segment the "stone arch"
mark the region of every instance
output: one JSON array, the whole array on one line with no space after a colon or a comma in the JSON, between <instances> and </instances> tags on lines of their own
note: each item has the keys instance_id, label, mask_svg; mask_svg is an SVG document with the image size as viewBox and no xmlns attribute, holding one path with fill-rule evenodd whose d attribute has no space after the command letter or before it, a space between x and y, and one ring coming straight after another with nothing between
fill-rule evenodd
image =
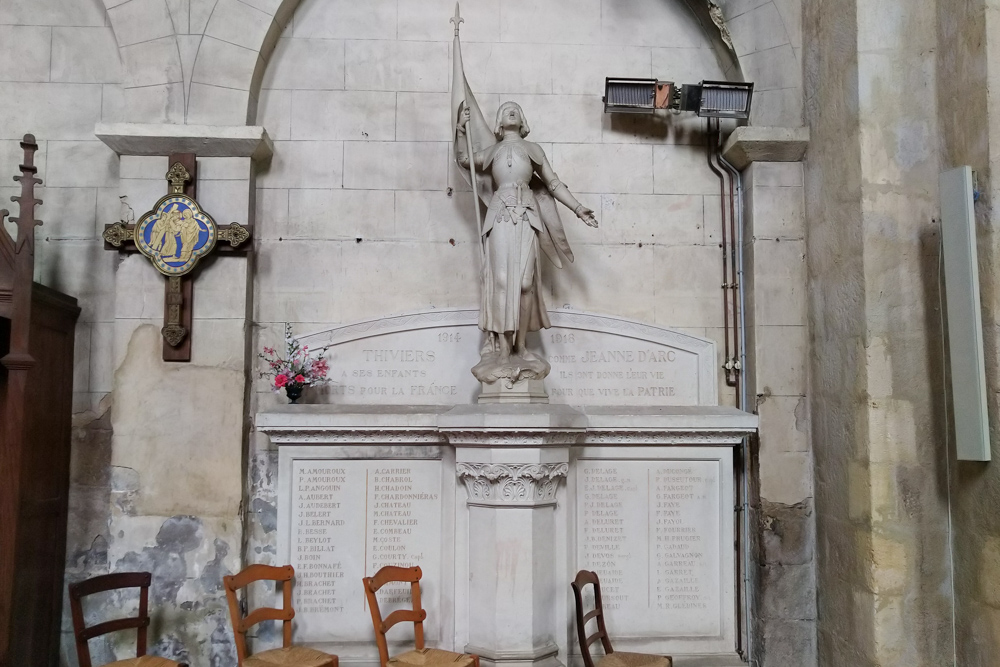
<instances>
[{"instance_id":1,"label":"stone arch","mask_svg":"<svg viewBox=\"0 0 1000 667\"><path fill-rule=\"evenodd\" d=\"M176 3L165 0L104 0L125 72L124 91L127 121L136 122L184 124L243 125L256 116L256 94L267 59L299 0L191 0L187 3Z\"/></svg>"},{"instance_id":2,"label":"stone arch","mask_svg":"<svg viewBox=\"0 0 1000 667\"><path fill-rule=\"evenodd\" d=\"M177 40L176 27L166 0L104 0L108 16L117 41L124 72L123 87L127 118L137 122L156 122L183 123L184 93L184 79L180 48Z\"/></svg>"},{"instance_id":3,"label":"stone arch","mask_svg":"<svg viewBox=\"0 0 1000 667\"><path fill-rule=\"evenodd\" d=\"M739 0L686 0L705 9L712 17L713 22L729 35L733 54L746 80L755 82L753 109L751 125L787 127L803 126L802 8L803 0L766 0L749 3Z\"/></svg>"},{"instance_id":4,"label":"stone arch","mask_svg":"<svg viewBox=\"0 0 1000 667\"><path fill-rule=\"evenodd\" d=\"M166 0L104 0L115 32L126 74L124 89L128 121L229 125L242 125L255 120L261 80L275 46L300 0L191 0L184 13ZM712 41L727 76L756 82L754 124L799 126L802 119L801 0L769 0L745 12L740 0L681 0L695 15Z\"/></svg>"}]
</instances>

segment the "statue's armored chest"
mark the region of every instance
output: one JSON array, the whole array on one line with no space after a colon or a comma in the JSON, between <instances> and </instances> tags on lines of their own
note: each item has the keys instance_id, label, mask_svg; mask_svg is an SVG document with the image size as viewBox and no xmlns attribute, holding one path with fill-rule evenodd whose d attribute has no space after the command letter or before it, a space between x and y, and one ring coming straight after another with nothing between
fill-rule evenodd
<instances>
[{"instance_id":1,"label":"statue's armored chest","mask_svg":"<svg viewBox=\"0 0 1000 667\"><path fill-rule=\"evenodd\" d=\"M525 147L521 142L512 142L508 144L503 143L497 147L492 163L491 170L495 183L499 186L518 182L529 183L533 173L533 167L531 159Z\"/></svg>"}]
</instances>

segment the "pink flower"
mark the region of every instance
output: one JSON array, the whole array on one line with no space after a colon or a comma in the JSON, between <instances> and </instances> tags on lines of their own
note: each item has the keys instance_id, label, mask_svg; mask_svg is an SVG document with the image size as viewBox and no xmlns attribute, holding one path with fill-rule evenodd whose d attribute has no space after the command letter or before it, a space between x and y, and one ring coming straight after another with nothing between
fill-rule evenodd
<instances>
[{"instance_id":1,"label":"pink flower","mask_svg":"<svg viewBox=\"0 0 1000 667\"><path fill-rule=\"evenodd\" d=\"M284 387L288 382L288 377L284 374L279 374L275 377L274 384L276 388L280 388Z\"/></svg>"},{"instance_id":2,"label":"pink flower","mask_svg":"<svg viewBox=\"0 0 1000 667\"><path fill-rule=\"evenodd\" d=\"M305 383L306 378L302 375L300 374L295 376L295 382L301 384Z\"/></svg>"}]
</instances>

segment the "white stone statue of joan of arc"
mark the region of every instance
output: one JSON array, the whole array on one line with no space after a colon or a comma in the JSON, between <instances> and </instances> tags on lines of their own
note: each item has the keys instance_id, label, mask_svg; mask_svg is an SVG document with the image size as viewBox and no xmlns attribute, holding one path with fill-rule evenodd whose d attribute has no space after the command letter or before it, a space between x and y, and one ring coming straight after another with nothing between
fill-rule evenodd
<instances>
[{"instance_id":1,"label":"white stone statue of joan of arc","mask_svg":"<svg viewBox=\"0 0 1000 667\"><path fill-rule=\"evenodd\" d=\"M492 132L488 129L464 76L456 23L453 105L455 112L455 153L458 164L465 169L474 164L478 193L488 207L480 231L483 249L479 326L487 335L480 362L472 371L478 380L489 384L502 378L512 383L522 379L542 379L549 373L549 364L526 349L525 340L527 333L551 326L542 297L539 248L557 267L562 268L562 260L574 261L555 202L563 204L588 226L598 227L593 211L581 204L557 177L540 146L525 139L529 132L529 125L520 106L511 100L500 105ZM470 160L469 142L473 153Z\"/></svg>"}]
</instances>

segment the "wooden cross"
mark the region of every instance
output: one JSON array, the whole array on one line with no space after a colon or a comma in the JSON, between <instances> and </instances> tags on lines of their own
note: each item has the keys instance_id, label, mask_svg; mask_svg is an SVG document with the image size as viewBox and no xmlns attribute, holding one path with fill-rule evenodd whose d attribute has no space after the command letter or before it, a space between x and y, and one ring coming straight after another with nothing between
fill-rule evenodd
<instances>
[{"instance_id":1,"label":"wooden cross","mask_svg":"<svg viewBox=\"0 0 1000 667\"><path fill-rule=\"evenodd\" d=\"M212 218L198 206L196 199L196 182L197 162L195 153L178 153L169 155L170 170L165 174L170 186L168 193L134 225L123 221L106 225L103 235L106 249L127 253L140 252L148 257L153 265L167 277L164 306L164 325L160 332L164 338L162 359L171 362L188 362L191 358L193 287L193 272L199 259L214 252L245 254L250 247L244 243L251 238L251 229L234 222L225 227L218 227Z\"/></svg>"}]
</instances>

